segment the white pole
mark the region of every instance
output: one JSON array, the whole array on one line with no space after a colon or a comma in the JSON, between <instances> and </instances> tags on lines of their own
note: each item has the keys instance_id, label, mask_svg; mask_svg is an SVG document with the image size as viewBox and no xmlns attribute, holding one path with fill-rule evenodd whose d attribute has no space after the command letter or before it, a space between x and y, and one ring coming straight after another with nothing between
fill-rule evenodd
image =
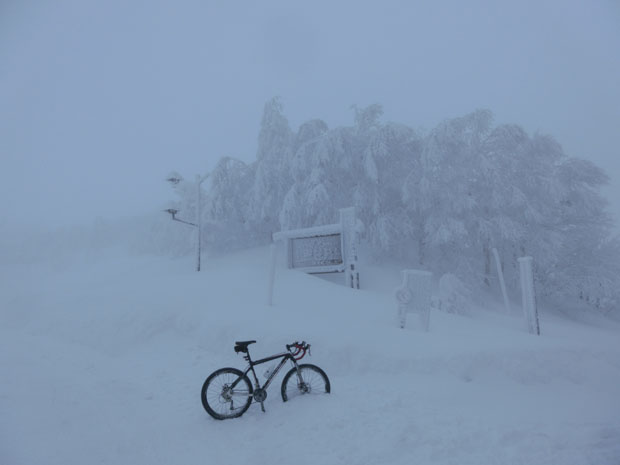
<instances>
[{"instance_id":1,"label":"white pole","mask_svg":"<svg viewBox=\"0 0 620 465\"><path fill-rule=\"evenodd\" d=\"M341 235L341 248L344 261L345 270L345 286L353 288L359 288L359 282L357 276L358 271L356 270L357 260L355 225L356 225L355 207L344 208L339 210L340 215Z\"/></svg>"},{"instance_id":2,"label":"white pole","mask_svg":"<svg viewBox=\"0 0 620 465\"><path fill-rule=\"evenodd\" d=\"M273 306L273 298L275 275L276 265L277 251L277 247L275 243L272 243L270 247L271 247L271 259L269 279L268 292L268 297L267 302L269 306Z\"/></svg>"},{"instance_id":3,"label":"white pole","mask_svg":"<svg viewBox=\"0 0 620 465\"><path fill-rule=\"evenodd\" d=\"M522 303L524 313L528 327L528 331L532 334L540 335L540 328L538 318L538 314L534 290L534 286L532 265L533 261L532 257L520 257L518 260L520 266L520 270L522 291Z\"/></svg>"},{"instance_id":4,"label":"white pole","mask_svg":"<svg viewBox=\"0 0 620 465\"><path fill-rule=\"evenodd\" d=\"M510 304L508 298L504 279L503 272L501 268L500 258L497 249L493 247L492 251L495 258L496 265L498 273L500 284L501 289L503 296L506 311L509 315L511 312Z\"/></svg>"}]
</instances>

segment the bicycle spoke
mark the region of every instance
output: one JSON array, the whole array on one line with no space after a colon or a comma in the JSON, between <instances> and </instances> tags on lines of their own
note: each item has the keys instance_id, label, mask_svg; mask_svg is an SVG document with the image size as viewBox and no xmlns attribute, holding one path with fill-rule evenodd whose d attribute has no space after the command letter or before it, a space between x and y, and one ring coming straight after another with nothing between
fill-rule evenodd
<instances>
[{"instance_id":1,"label":"bicycle spoke","mask_svg":"<svg viewBox=\"0 0 620 465\"><path fill-rule=\"evenodd\" d=\"M288 380L285 388L286 392L286 396L288 399L308 395L322 395L328 392L327 382L323 375L311 367L305 366L300 367L298 372L293 372L293 375Z\"/></svg>"},{"instance_id":2,"label":"bicycle spoke","mask_svg":"<svg viewBox=\"0 0 620 465\"><path fill-rule=\"evenodd\" d=\"M229 417L233 417L247 408L250 395L250 387L244 378L240 378L240 374L228 371L224 371L213 378L210 382L204 393L207 403L216 414L224 418ZM237 383L234 388L232 386L235 382Z\"/></svg>"}]
</instances>

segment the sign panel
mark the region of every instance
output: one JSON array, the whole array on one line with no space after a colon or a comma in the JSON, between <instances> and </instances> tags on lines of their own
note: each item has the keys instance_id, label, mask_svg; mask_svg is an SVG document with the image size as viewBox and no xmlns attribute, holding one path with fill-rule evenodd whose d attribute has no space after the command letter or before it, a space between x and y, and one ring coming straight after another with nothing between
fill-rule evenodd
<instances>
[{"instance_id":1,"label":"sign panel","mask_svg":"<svg viewBox=\"0 0 620 465\"><path fill-rule=\"evenodd\" d=\"M294 238L290 239L291 255L290 262L291 268L297 268L332 267L341 268L338 266L343 264L341 234L331 234L319 236Z\"/></svg>"},{"instance_id":2,"label":"sign panel","mask_svg":"<svg viewBox=\"0 0 620 465\"><path fill-rule=\"evenodd\" d=\"M340 223L300 229L281 231L273 234L273 241L286 241L288 267L294 269L309 273L325 273L344 272L345 284L350 287L359 289L359 273L356 268L357 262L357 245L358 241L357 224L354 207L340 209ZM268 301L271 306L272 300L276 253L273 247L269 297Z\"/></svg>"}]
</instances>

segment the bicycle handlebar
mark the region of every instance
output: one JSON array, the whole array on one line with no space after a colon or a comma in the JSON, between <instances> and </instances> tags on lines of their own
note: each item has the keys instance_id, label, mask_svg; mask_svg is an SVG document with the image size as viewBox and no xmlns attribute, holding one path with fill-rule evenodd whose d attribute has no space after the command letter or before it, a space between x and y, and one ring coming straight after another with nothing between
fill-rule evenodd
<instances>
[{"instance_id":1,"label":"bicycle handlebar","mask_svg":"<svg viewBox=\"0 0 620 465\"><path fill-rule=\"evenodd\" d=\"M291 350L289 349L294 348L302 350L307 350L310 346L310 344L309 344L304 341L300 342L296 341L294 343L286 345L287 350Z\"/></svg>"},{"instance_id":2,"label":"bicycle handlebar","mask_svg":"<svg viewBox=\"0 0 620 465\"><path fill-rule=\"evenodd\" d=\"M296 349L292 354L296 361L300 360L305 356L307 351L310 349L310 345L304 341L300 342L297 341L293 343L285 345L287 349L290 353L292 348Z\"/></svg>"}]
</instances>

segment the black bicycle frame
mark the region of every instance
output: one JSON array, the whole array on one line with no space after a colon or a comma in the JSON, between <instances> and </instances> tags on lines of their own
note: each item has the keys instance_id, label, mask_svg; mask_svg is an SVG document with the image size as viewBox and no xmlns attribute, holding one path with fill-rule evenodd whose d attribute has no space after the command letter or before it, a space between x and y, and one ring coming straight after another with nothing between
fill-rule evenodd
<instances>
[{"instance_id":1,"label":"black bicycle frame","mask_svg":"<svg viewBox=\"0 0 620 465\"><path fill-rule=\"evenodd\" d=\"M240 381L242 377L247 375L251 371L254 377L255 387L259 389L266 390L269 386L274 378L289 359L294 364L295 368L298 368L296 358L290 353L283 353L264 358L256 361L251 360L249 353L244 358L247 360L249 364L242 376L233 383L230 388L234 388ZM278 359L283 358L280 362L269 376L263 386L261 386L257 375L254 369L255 366L274 360Z\"/></svg>"}]
</instances>

